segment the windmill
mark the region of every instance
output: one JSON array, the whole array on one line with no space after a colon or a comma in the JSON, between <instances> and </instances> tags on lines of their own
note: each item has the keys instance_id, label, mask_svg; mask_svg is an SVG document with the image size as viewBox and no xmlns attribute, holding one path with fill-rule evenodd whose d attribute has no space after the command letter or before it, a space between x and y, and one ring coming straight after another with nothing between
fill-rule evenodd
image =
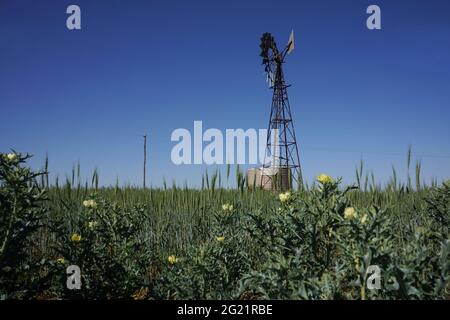
<instances>
[{"instance_id":1,"label":"windmill","mask_svg":"<svg viewBox=\"0 0 450 320\"><path fill-rule=\"evenodd\" d=\"M303 183L297 144L287 90L290 85L286 85L284 78L282 66L285 61L286 55L291 53L294 48L294 36L292 30L288 43L284 49L280 52L277 47L273 36L269 33L264 33L261 38L261 42L260 46L261 50L262 63L265 67L270 86L273 92L268 132L265 157L263 166L260 170L258 184L265 189L280 190L292 189L294 180L300 188ZM270 153L271 159L266 159Z\"/></svg>"}]
</instances>

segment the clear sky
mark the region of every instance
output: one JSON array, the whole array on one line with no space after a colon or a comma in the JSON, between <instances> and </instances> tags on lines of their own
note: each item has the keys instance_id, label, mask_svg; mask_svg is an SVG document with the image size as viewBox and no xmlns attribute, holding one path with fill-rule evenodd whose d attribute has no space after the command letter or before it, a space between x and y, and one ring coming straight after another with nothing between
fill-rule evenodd
<instances>
[{"instance_id":1,"label":"clear sky","mask_svg":"<svg viewBox=\"0 0 450 320\"><path fill-rule=\"evenodd\" d=\"M52 180L58 175L63 179L78 161L87 177L97 166L102 184L113 184L118 176L120 183L141 184L143 133L149 134L148 179L153 186L160 186L164 178L196 186L200 184L202 171L215 169L204 165L176 166L171 163L170 152L175 143L170 141L171 132L177 128L193 129L193 120L202 120L204 128L267 128L271 97L261 65L259 43L262 33L271 31L280 46L286 43L292 28L296 34L295 50L285 64L285 78L291 85L289 93L304 175L307 181L322 172L353 181L355 165L363 158L367 169L372 169L380 182L385 182L393 164L404 177L407 147L412 144L414 161L421 161L423 176L428 180L435 176L438 180L450 178L450 4L447 0L419 1L402 0L390 1L374 0L256 1L160 1L64 0L44 1L0 0L0 151L15 150L34 154L33 167L40 168L48 152ZM66 7L74 3L81 7L82 30L70 31L66 28ZM371 3L381 6L382 29L371 31L366 28L366 9Z\"/></svg>"}]
</instances>

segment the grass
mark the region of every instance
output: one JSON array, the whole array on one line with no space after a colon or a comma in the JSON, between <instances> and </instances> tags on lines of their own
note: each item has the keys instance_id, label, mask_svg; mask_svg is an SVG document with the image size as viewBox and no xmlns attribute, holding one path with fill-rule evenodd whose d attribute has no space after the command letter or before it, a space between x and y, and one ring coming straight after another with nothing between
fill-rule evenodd
<instances>
[{"instance_id":1,"label":"grass","mask_svg":"<svg viewBox=\"0 0 450 320\"><path fill-rule=\"evenodd\" d=\"M12 161L0 157L2 181L0 190L1 210L11 207L25 213L27 218L17 220L17 235L24 231L31 235L31 242L26 234L0 256L0 266L7 265L0 270L0 282L8 283L10 295L24 298L45 295L68 298L129 298L133 292L146 292L149 297L190 299L251 297L282 299L448 298L450 241L448 235L450 185L438 189L435 180L430 186L421 180L421 164L416 162L414 178L410 177L411 153L410 148L407 157L408 176L405 182L399 181L397 171L393 167L391 178L383 185L377 183L373 172L365 172L363 160L355 169L355 186L351 188L342 187L339 179L306 185L282 200L278 192L249 188L245 175L237 165L234 175L229 165L224 178L218 170L203 174L201 188L194 189L165 182L162 188L100 187L98 171L94 171L89 181L82 181L80 164L76 165L63 183L58 178L53 186L49 184L47 159L36 188L27 190L30 185L17 174L27 157ZM378 293L365 291L366 270L371 260L382 267L386 279L396 278L399 288ZM79 264L86 278L96 290L87 288L76 294L65 289L65 269L56 262L61 256L69 263ZM344 217L344 209L349 207L357 208L357 220L351 221ZM18 282L26 280L30 295L14 291ZM10 220L0 220L0 236L9 233ZM42 222L42 227L27 231L30 217ZM16 278L1 273L14 261ZM24 276L34 264L39 275L29 280ZM95 199L96 208L88 208L82 203L87 199ZM75 232L83 237L79 244L69 241ZM25 169L22 173L31 183L35 175ZM28 197L25 202L10 201L12 196ZM14 245L21 250L21 260L16 259ZM228 188L232 175L236 182L236 188ZM45 189L47 200L43 201L40 189ZM229 213L222 204L233 204ZM171 255L176 263L166 262ZM88 227L93 221L98 227ZM40 199L36 205L33 199Z\"/></svg>"},{"instance_id":2,"label":"grass","mask_svg":"<svg viewBox=\"0 0 450 320\"><path fill-rule=\"evenodd\" d=\"M206 171L203 175L201 189L192 189L185 186L177 186L175 180L169 188L165 180L162 188L154 188L144 189L136 187L119 187L118 183L113 187L99 187L99 177L97 168L93 173L90 181L81 181L80 163L72 169L71 174L62 185L58 178L53 186L48 185L48 175L42 175L41 180L41 185L47 188L50 200L49 205L50 211L54 213L69 211L79 211L83 200L94 194L119 204L126 208L131 208L137 204L144 205L143 213L150 218L147 227L153 246L158 249L159 254L164 255L169 252L182 250L194 243L202 243L208 236L213 217L213 213L221 210L222 203L236 203L241 212L269 212L278 205L278 192L273 192L257 189L248 188L245 176L238 164L234 175L237 188L227 188L223 186L224 182L228 185L231 174L231 166L227 164L226 177L222 178L220 172L216 170L211 174ZM411 149L409 147L407 157L408 176L405 184L398 181L396 168L392 167L392 176L384 187L377 183L373 172L364 173L364 164L362 159L355 170L355 185L359 188L348 195L355 205L362 207L373 205L389 208L392 213L401 216L409 212L413 212L416 208L424 205L424 198L430 188L438 184L435 180L430 187L421 181L421 166L419 161L416 165L415 178L415 188L413 188L412 179L409 174L411 161ZM305 185L301 194L306 194L318 186L314 183L309 186ZM48 172L48 159L45 160L44 172ZM406 221L412 217L401 218Z\"/></svg>"}]
</instances>

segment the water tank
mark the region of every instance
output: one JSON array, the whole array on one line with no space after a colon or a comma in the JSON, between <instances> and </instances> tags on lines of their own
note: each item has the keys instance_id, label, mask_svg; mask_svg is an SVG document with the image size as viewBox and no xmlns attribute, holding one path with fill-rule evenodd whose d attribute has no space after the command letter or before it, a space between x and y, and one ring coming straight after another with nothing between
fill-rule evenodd
<instances>
[{"instance_id":1,"label":"water tank","mask_svg":"<svg viewBox=\"0 0 450 320\"><path fill-rule=\"evenodd\" d=\"M257 188L262 188L266 190L278 190L283 191L291 189L292 184L292 179L291 172L290 168L286 167L268 167L266 168L261 167L257 168L252 168L247 171L247 182L250 189Z\"/></svg>"}]
</instances>

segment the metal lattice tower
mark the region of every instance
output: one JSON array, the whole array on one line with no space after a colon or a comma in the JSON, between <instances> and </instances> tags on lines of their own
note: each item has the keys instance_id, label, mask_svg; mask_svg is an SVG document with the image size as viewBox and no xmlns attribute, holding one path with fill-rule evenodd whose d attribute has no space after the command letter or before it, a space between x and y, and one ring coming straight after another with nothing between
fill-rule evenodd
<instances>
[{"instance_id":1,"label":"metal lattice tower","mask_svg":"<svg viewBox=\"0 0 450 320\"><path fill-rule=\"evenodd\" d=\"M283 73L283 65L286 55L292 51L294 46L292 33L287 46L282 52L278 52L275 41L269 33L264 33L261 39L261 45L263 61L273 92L266 148L266 154L261 175L261 186L267 189L266 185L270 183L270 189L279 190L292 189L294 180L300 189L303 184L298 148L288 96L287 89L290 85L286 85ZM269 165L266 158L269 153L272 158Z\"/></svg>"}]
</instances>

